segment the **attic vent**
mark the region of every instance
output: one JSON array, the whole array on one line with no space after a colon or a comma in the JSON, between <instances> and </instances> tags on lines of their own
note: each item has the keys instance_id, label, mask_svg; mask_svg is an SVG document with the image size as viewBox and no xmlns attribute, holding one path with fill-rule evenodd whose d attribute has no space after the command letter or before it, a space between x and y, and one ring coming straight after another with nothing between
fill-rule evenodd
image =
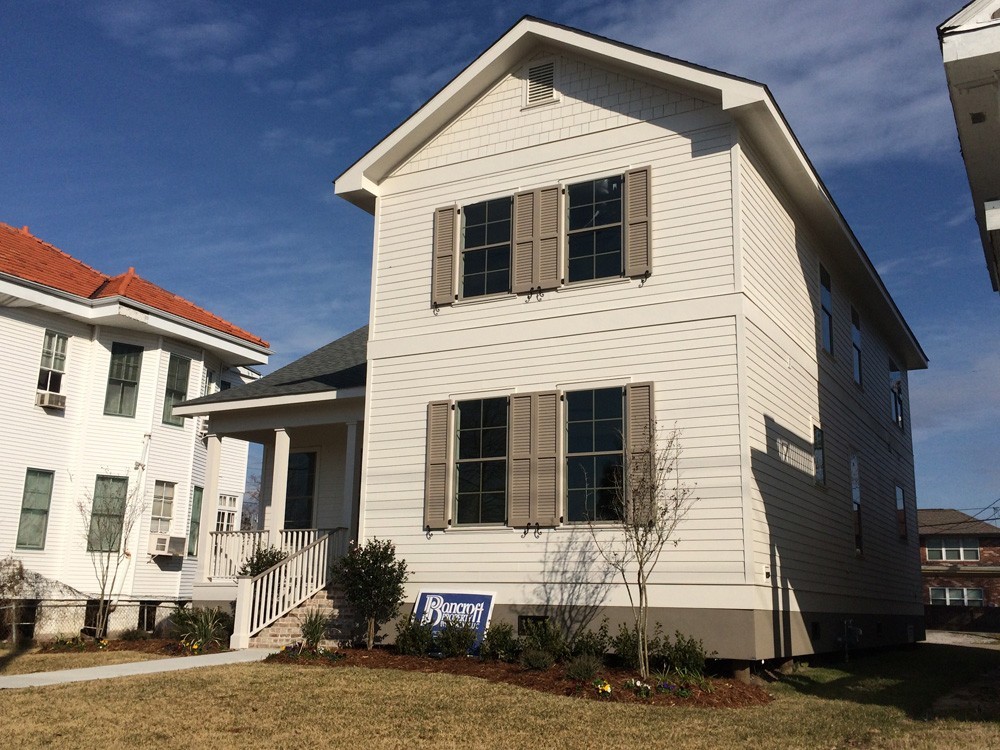
<instances>
[{"instance_id":1,"label":"attic vent","mask_svg":"<svg viewBox=\"0 0 1000 750\"><path fill-rule=\"evenodd\" d=\"M531 105L554 100L554 60L533 65L528 68L527 85L527 105Z\"/></svg>"}]
</instances>

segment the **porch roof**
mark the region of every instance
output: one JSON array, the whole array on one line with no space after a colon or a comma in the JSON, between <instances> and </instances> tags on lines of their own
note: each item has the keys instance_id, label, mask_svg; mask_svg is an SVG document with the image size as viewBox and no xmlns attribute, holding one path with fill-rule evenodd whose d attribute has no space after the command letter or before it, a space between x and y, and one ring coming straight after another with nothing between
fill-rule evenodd
<instances>
[{"instance_id":1,"label":"porch roof","mask_svg":"<svg viewBox=\"0 0 1000 750\"><path fill-rule=\"evenodd\" d=\"M366 382L368 325L366 325L326 345L251 383L188 401L175 407L175 413L187 415L203 413L202 407L269 398L328 393L346 389L364 388Z\"/></svg>"}]
</instances>

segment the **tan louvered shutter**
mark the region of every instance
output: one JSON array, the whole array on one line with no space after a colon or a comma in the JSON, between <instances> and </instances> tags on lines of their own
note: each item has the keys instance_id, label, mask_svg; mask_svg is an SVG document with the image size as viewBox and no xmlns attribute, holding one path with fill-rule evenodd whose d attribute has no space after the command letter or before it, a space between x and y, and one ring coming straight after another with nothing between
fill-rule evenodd
<instances>
[{"instance_id":1,"label":"tan louvered shutter","mask_svg":"<svg viewBox=\"0 0 1000 750\"><path fill-rule=\"evenodd\" d=\"M628 171L625 176L625 275L629 277L645 276L651 273L652 261L650 226L651 203L650 184L650 167Z\"/></svg>"},{"instance_id":2,"label":"tan louvered shutter","mask_svg":"<svg viewBox=\"0 0 1000 750\"><path fill-rule=\"evenodd\" d=\"M558 446L559 426L558 422L559 392L512 394L510 401L508 500L509 504L508 523L511 527L532 526L555 526L559 524L558 507L558 485L559 467Z\"/></svg>"},{"instance_id":3,"label":"tan louvered shutter","mask_svg":"<svg viewBox=\"0 0 1000 750\"><path fill-rule=\"evenodd\" d=\"M457 217L457 212L454 206L436 209L434 216L432 281L432 305L451 305L455 301L454 278L456 253L455 248Z\"/></svg>"},{"instance_id":4,"label":"tan louvered shutter","mask_svg":"<svg viewBox=\"0 0 1000 750\"><path fill-rule=\"evenodd\" d=\"M450 464L449 457L449 445L451 433L451 404L447 400L428 403L427 421L425 484L424 528L434 530L447 528L450 524L449 479Z\"/></svg>"},{"instance_id":5,"label":"tan louvered shutter","mask_svg":"<svg viewBox=\"0 0 1000 750\"><path fill-rule=\"evenodd\" d=\"M527 293L533 289L535 248L537 240L536 207L536 190L516 194L514 198L514 234L512 246L512 267L511 274L513 293Z\"/></svg>"},{"instance_id":6,"label":"tan louvered shutter","mask_svg":"<svg viewBox=\"0 0 1000 750\"><path fill-rule=\"evenodd\" d=\"M538 247L535 265L535 275L533 281L536 288L546 290L558 288L561 283L559 256L560 226L561 221L560 200L561 189L558 185L538 190Z\"/></svg>"},{"instance_id":7,"label":"tan louvered shutter","mask_svg":"<svg viewBox=\"0 0 1000 750\"><path fill-rule=\"evenodd\" d=\"M626 388L627 418L626 434L628 457L626 483L627 490L626 503L626 513L633 517L635 509L641 511L644 516L652 516L650 504L654 502L653 473L655 462L655 424L652 383L629 384Z\"/></svg>"}]
</instances>

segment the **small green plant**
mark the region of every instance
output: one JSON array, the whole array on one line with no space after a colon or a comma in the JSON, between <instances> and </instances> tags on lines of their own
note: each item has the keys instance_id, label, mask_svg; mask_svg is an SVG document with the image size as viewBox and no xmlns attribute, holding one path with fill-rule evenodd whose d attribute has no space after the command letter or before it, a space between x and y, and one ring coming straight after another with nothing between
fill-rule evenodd
<instances>
[{"instance_id":1,"label":"small green plant","mask_svg":"<svg viewBox=\"0 0 1000 750\"><path fill-rule=\"evenodd\" d=\"M525 625L525 632L522 638L522 647L524 651L533 650L540 650L549 653L555 661L560 661L566 658L568 651L565 637L556 624L549 620L543 620L536 622L530 622Z\"/></svg>"},{"instance_id":2,"label":"small green plant","mask_svg":"<svg viewBox=\"0 0 1000 750\"><path fill-rule=\"evenodd\" d=\"M397 634L395 644L397 652L403 655L422 656L429 652L433 643L433 636L431 624L420 624L412 615L403 623L397 623Z\"/></svg>"},{"instance_id":3,"label":"small green plant","mask_svg":"<svg viewBox=\"0 0 1000 750\"><path fill-rule=\"evenodd\" d=\"M605 678L598 678L592 683L597 692L599 697L607 699L610 699L612 695L612 686Z\"/></svg>"},{"instance_id":4,"label":"small green plant","mask_svg":"<svg viewBox=\"0 0 1000 750\"><path fill-rule=\"evenodd\" d=\"M314 609L308 612L302 622L300 627L303 640L303 647L311 651L317 651L326 634L327 628L329 624L329 619L322 611Z\"/></svg>"},{"instance_id":5,"label":"small green plant","mask_svg":"<svg viewBox=\"0 0 1000 750\"><path fill-rule=\"evenodd\" d=\"M287 553L274 546L265 547L259 546L254 548L253 552L241 566L236 573L240 576L248 576L255 577L281 562L287 557Z\"/></svg>"},{"instance_id":6,"label":"small green plant","mask_svg":"<svg viewBox=\"0 0 1000 750\"><path fill-rule=\"evenodd\" d=\"M542 649L529 647L522 651L520 658L520 662L526 669L540 671L545 671L552 667L555 662L553 655L549 652Z\"/></svg>"},{"instance_id":7,"label":"small green plant","mask_svg":"<svg viewBox=\"0 0 1000 750\"><path fill-rule=\"evenodd\" d=\"M434 639L437 650L445 657L453 657L466 656L474 647L477 635L477 630L473 625L466 623L457 623L453 621L447 621L443 627L439 630Z\"/></svg>"},{"instance_id":8,"label":"small green plant","mask_svg":"<svg viewBox=\"0 0 1000 750\"><path fill-rule=\"evenodd\" d=\"M647 699L651 697L653 690L653 686L635 678L627 680L624 684L624 688L630 690L638 697L645 699Z\"/></svg>"},{"instance_id":9,"label":"small green plant","mask_svg":"<svg viewBox=\"0 0 1000 750\"><path fill-rule=\"evenodd\" d=\"M366 640L368 651L373 648L377 631L380 625L393 619L397 614L405 592L404 586L408 577L406 560L396 560L395 547L391 541L374 538L363 546L351 544L347 555L341 559L335 573L337 579L344 589L344 595L355 611L366 623Z\"/></svg>"},{"instance_id":10,"label":"small green plant","mask_svg":"<svg viewBox=\"0 0 1000 750\"><path fill-rule=\"evenodd\" d=\"M566 677L577 682L586 683L592 682L597 674L604 666L603 661L598 657L592 654L586 653L582 653L572 658L566 665Z\"/></svg>"},{"instance_id":11,"label":"small green plant","mask_svg":"<svg viewBox=\"0 0 1000 750\"><path fill-rule=\"evenodd\" d=\"M480 658L485 661L497 661L512 662L516 660L520 650L520 644L510 623L502 622L497 622L490 625L486 633L480 648Z\"/></svg>"},{"instance_id":12,"label":"small green plant","mask_svg":"<svg viewBox=\"0 0 1000 750\"><path fill-rule=\"evenodd\" d=\"M586 631L577 635L570 645L570 651L573 656L591 655L602 659L611 649L611 639L609 633L607 618L605 617L597 631Z\"/></svg>"},{"instance_id":13,"label":"small green plant","mask_svg":"<svg viewBox=\"0 0 1000 750\"><path fill-rule=\"evenodd\" d=\"M175 634L187 650L197 653L206 649L222 647L232 629L232 617L216 608L176 608L171 617Z\"/></svg>"}]
</instances>

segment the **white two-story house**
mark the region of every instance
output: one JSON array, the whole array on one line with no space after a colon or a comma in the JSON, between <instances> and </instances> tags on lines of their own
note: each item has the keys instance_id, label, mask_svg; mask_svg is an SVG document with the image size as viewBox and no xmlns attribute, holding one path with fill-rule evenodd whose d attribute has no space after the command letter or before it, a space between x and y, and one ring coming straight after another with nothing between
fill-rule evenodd
<instances>
[{"instance_id":1,"label":"white two-story house","mask_svg":"<svg viewBox=\"0 0 1000 750\"><path fill-rule=\"evenodd\" d=\"M764 85L533 18L523 19L336 180L336 192L375 219L370 325L257 383L183 407L185 414L211 413L213 430L266 442L271 478L264 516L278 534L295 495L289 461L308 466L311 527L322 514L359 538L390 538L410 568L409 599L421 590L492 592L495 621L548 615L576 628L605 615L614 623L631 621L626 590L609 577L591 535L614 536L613 491L632 435L677 432L681 445L678 474L696 499L651 579L652 621L689 633L724 658L745 661L832 650L862 629L864 646L907 642L923 637L907 371L927 367L925 355Z\"/></svg>"},{"instance_id":2,"label":"white two-story house","mask_svg":"<svg viewBox=\"0 0 1000 750\"><path fill-rule=\"evenodd\" d=\"M0 466L0 557L12 556L47 581L27 592L31 599L47 600L51 611L39 619L39 633L70 633L81 626L84 610L67 605L101 592L92 562L106 552L127 551L114 586L105 587L105 596L119 606L112 625L121 629L152 625L174 602L191 598L205 480L207 421L174 415L173 406L181 401L241 384L258 377L248 366L266 363L269 353L267 342L138 276L133 269L114 278L99 272L22 229L0 224L0 333L4 354L0 364L4 385L0 406L4 456ZM247 462L247 444L231 440L219 465L217 511L209 529L238 529Z\"/></svg>"}]
</instances>

